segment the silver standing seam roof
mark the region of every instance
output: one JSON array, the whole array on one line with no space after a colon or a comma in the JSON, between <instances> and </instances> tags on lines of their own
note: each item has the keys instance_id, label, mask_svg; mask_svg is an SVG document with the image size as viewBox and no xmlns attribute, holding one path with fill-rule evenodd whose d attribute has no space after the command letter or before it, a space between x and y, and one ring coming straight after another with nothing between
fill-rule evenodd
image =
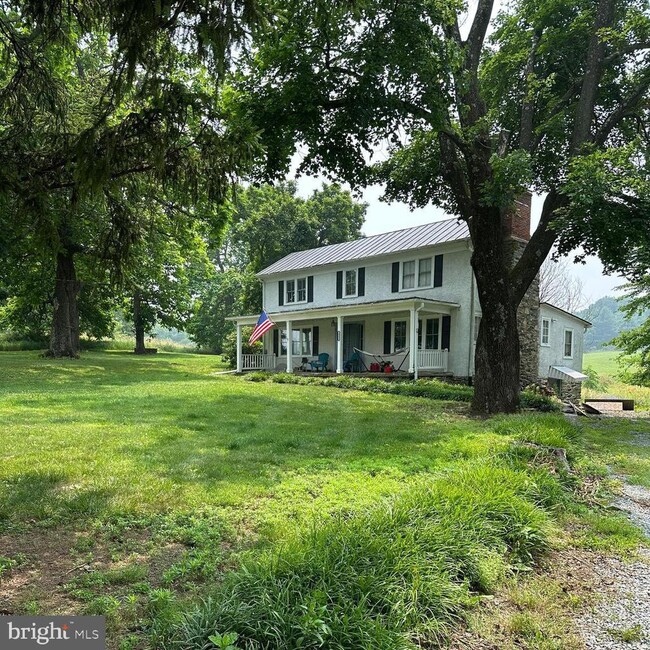
<instances>
[{"instance_id":1,"label":"silver standing seam roof","mask_svg":"<svg viewBox=\"0 0 650 650\"><path fill-rule=\"evenodd\" d=\"M469 231L466 223L457 219L449 219L376 235L347 242L292 253L277 261L257 274L259 276L264 276L284 272L356 260L427 247L438 244L469 239Z\"/></svg>"}]
</instances>

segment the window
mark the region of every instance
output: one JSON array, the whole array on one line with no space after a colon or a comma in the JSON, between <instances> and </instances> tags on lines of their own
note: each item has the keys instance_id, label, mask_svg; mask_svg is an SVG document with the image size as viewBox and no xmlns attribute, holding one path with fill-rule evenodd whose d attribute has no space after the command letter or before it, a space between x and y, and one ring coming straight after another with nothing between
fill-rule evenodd
<instances>
[{"instance_id":1,"label":"window","mask_svg":"<svg viewBox=\"0 0 650 650\"><path fill-rule=\"evenodd\" d=\"M550 319L546 318L542 318L541 325L541 346L550 346Z\"/></svg>"},{"instance_id":2,"label":"window","mask_svg":"<svg viewBox=\"0 0 650 650\"><path fill-rule=\"evenodd\" d=\"M430 287L432 283L432 258L423 258L418 261L418 287Z\"/></svg>"},{"instance_id":3,"label":"window","mask_svg":"<svg viewBox=\"0 0 650 650\"><path fill-rule=\"evenodd\" d=\"M306 302L307 298L307 278L300 278L296 280L297 284L297 302Z\"/></svg>"},{"instance_id":4,"label":"window","mask_svg":"<svg viewBox=\"0 0 650 650\"><path fill-rule=\"evenodd\" d=\"M479 330L481 322L481 316L475 316L474 319L474 325L473 338L474 344L476 344L478 337Z\"/></svg>"},{"instance_id":5,"label":"window","mask_svg":"<svg viewBox=\"0 0 650 650\"><path fill-rule=\"evenodd\" d=\"M415 286L415 269L416 261L409 261L402 264L402 289L413 289Z\"/></svg>"},{"instance_id":6,"label":"window","mask_svg":"<svg viewBox=\"0 0 650 650\"><path fill-rule=\"evenodd\" d=\"M291 344L291 352L293 356L312 356L312 345L313 337L311 328L305 328L303 329L292 329ZM281 330L281 355L287 355L287 335L286 330Z\"/></svg>"},{"instance_id":7,"label":"window","mask_svg":"<svg viewBox=\"0 0 650 650\"><path fill-rule=\"evenodd\" d=\"M564 358L573 358L573 330L567 329L564 332Z\"/></svg>"},{"instance_id":8,"label":"window","mask_svg":"<svg viewBox=\"0 0 650 650\"><path fill-rule=\"evenodd\" d=\"M301 278L286 280L286 290L285 301L287 304L298 303L307 301L307 280L306 276Z\"/></svg>"},{"instance_id":9,"label":"window","mask_svg":"<svg viewBox=\"0 0 650 650\"><path fill-rule=\"evenodd\" d=\"M397 351L405 349L407 345L407 321L395 321L394 324L393 347L393 351Z\"/></svg>"},{"instance_id":10,"label":"window","mask_svg":"<svg viewBox=\"0 0 650 650\"><path fill-rule=\"evenodd\" d=\"M425 320L423 333L422 321L418 321L418 348L422 350L422 338L424 333L424 349L431 350L439 350L440 332L440 318L431 318Z\"/></svg>"},{"instance_id":11,"label":"window","mask_svg":"<svg viewBox=\"0 0 650 650\"><path fill-rule=\"evenodd\" d=\"M345 271L345 282L344 295L347 297L357 296L357 269Z\"/></svg>"},{"instance_id":12,"label":"window","mask_svg":"<svg viewBox=\"0 0 650 650\"><path fill-rule=\"evenodd\" d=\"M416 260L412 260L401 263L401 290L408 290L418 288L430 288L439 284L434 280L433 258L429 257ZM436 256L436 258L442 260L442 256Z\"/></svg>"}]
</instances>

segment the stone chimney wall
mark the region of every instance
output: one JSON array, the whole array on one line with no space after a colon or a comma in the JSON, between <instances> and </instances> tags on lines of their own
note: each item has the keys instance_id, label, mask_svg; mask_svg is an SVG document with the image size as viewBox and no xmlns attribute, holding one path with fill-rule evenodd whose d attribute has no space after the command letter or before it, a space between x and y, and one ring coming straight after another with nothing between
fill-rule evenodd
<instances>
[{"instance_id":1,"label":"stone chimney wall","mask_svg":"<svg viewBox=\"0 0 650 650\"><path fill-rule=\"evenodd\" d=\"M539 280L538 275L530 286L519 306L517 314L520 349L520 376L522 387L538 381L539 351ZM530 238L531 206L531 194L527 192L516 200L514 208L504 219L504 237L512 244L513 264L518 260Z\"/></svg>"}]
</instances>

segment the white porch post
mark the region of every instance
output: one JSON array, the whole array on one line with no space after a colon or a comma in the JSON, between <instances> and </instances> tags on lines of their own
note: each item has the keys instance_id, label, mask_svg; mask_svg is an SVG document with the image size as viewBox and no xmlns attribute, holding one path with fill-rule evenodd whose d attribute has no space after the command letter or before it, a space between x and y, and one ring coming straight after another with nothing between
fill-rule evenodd
<instances>
[{"instance_id":1,"label":"white porch post","mask_svg":"<svg viewBox=\"0 0 650 650\"><path fill-rule=\"evenodd\" d=\"M339 375L343 373L343 316L338 315L337 318L337 325L336 338L337 348L336 371Z\"/></svg>"},{"instance_id":2,"label":"white porch post","mask_svg":"<svg viewBox=\"0 0 650 650\"><path fill-rule=\"evenodd\" d=\"M409 373L414 374L417 372L417 366L418 344L417 337L417 312L414 305L410 310L410 340L409 369Z\"/></svg>"},{"instance_id":3,"label":"white porch post","mask_svg":"<svg viewBox=\"0 0 650 650\"><path fill-rule=\"evenodd\" d=\"M287 354L286 373L293 373L293 368L292 345L292 321L288 320L286 321L287 335Z\"/></svg>"},{"instance_id":4,"label":"white porch post","mask_svg":"<svg viewBox=\"0 0 650 650\"><path fill-rule=\"evenodd\" d=\"M242 324L237 321L236 338L236 352L237 372L240 373L243 371L243 366L242 343Z\"/></svg>"}]
</instances>

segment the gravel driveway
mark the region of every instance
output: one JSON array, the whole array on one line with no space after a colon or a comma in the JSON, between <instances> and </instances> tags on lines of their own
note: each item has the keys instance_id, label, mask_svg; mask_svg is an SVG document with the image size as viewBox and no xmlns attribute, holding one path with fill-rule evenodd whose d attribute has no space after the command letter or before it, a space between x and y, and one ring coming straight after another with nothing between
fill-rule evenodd
<instances>
[{"instance_id":1,"label":"gravel driveway","mask_svg":"<svg viewBox=\"0 0 650 650\"><path fill-rule=\"evenodd\" d=\"M594 567L594 573L602 586L602 596L590 611L579 617L576 622L578 630L588 650L650 650L650 549L646 548L640 550L638 558L630 562L608 557L602 558L602 562ZM640 486L624 483L621 495L614 501L613 505L626 513L632 521L650 537L650 490Z\"/></svg>"}]
</instances>

